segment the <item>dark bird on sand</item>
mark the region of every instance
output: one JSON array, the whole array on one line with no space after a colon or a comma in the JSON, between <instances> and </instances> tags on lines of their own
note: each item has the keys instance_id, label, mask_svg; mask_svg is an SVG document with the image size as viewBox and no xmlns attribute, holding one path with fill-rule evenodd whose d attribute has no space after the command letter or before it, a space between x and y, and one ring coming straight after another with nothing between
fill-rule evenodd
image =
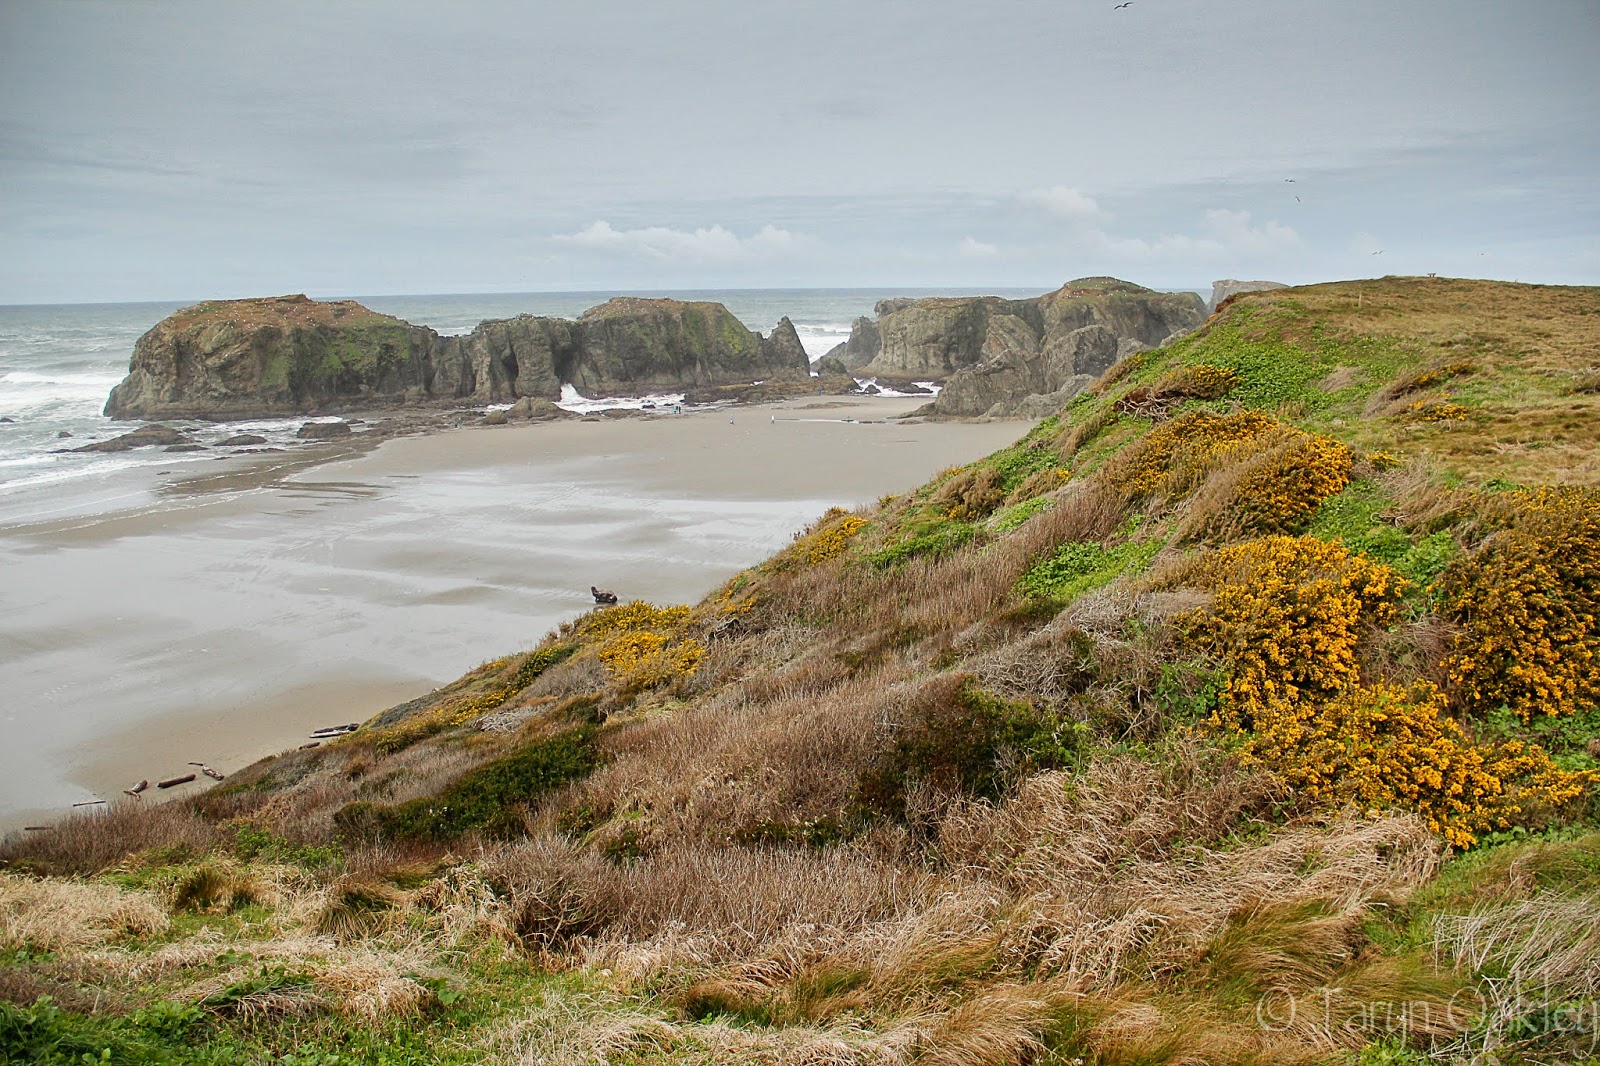
<instances>
[{"instance_id":1,"label":"dark bird on sand","mask_svg":"<svg viewBox=\"0 0 1600 1066\"><path fill-rule=\"evenodd\" d=\"M591 593L596 604L615 605L618 601L618 597L614 592L599 589L595 586L591 586Z\"/></svg>"}]
</instances>

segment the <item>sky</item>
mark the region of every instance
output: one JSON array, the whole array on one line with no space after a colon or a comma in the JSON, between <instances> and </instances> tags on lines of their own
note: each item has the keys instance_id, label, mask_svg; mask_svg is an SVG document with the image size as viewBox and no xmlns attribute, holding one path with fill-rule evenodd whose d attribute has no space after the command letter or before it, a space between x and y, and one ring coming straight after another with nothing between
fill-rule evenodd
<instances>
[{"instance_id":1,"label":"sky","mask_svg":"<svg viewBox=\"0 0 1600 1066\"><path fill-rule=\"evenodd\" d=\"M616 0L423 3L271 0L0 0L0 303L176 300L305 292L316 295L587 290L914 286L1051 289L1072 277L1108 273L1158 288L1204 287L1223 277L1302 282L1420 273L1600 285L1600 3L1595 0L1139 0L1118 8L1109 0Z\"/></svg>"}]
</instances>

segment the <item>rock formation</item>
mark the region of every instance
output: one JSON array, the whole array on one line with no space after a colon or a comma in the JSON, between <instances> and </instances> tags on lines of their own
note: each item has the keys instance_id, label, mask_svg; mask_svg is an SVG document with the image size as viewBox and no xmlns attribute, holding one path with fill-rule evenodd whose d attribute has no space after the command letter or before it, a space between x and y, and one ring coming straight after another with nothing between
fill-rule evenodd
<instances>
[{"instance_id":1,"label":"rock formation","mask_svg":"<svg viewBox=\"0 0 1600 1066\"><path fill-rule=\"evenodd\" d=\"M862 316L854 320L849 339L831 349L812 367L822 374L821 363L825 360L832 360L840 364L846 373L853 368L867 365L878 353L881 343L881 339L876 320ZM879 301L877 307L882 308L891 301Z\"/></svg>"},{"instance_id":2,"label":"rock formation","mask_svg":"<svg viewBox=\"0 0 1600 1066\"><path fill-rule=\"evenodd\" d=\"M1023 404L1059 406L1124 354L1158 346L1203 322L1206 313L1198 294L1159 292L1113 278L1083 278L1038 298L1019 300L985 297L880 300L875 323L859 318L850 339L827 354L860 372L900 381L922 379L944 380L945 390L923 413L956 416L1017 413Z\"/></svg>"},{"instance_id":3,"label":"rock formation","mask_svg":"<svg viewBox=\"0 0 1600 1066\"><path fill-rule=\"evenodd\" d=\"M142 447L155 446L178 446L189 443L189 439L183 432L155 422L108 440L75 448L70 451L82 453L119 452Z\"/></svg>"},{"instance_id":4,"label":"rock formation","mask_svg":"<svg viewBox=\"0 0 1600 1066\"><path fill-rule=\"evenodd\" d=\"M1281 283L1270 281L1244 281L1232 279L1214 280L1211 296L1207 306L1208 312L1213 311L1228 298L1239 293L1279 289L1289 287Z\"/></svg>"},{"instance_id":5,"label":"rock formation","mask_svg":"<svg viewBox=\"0 0 1600 1066\"><path fill-rule=\"evenodd\" d=\"M941 379L1017 346L1036 347L1050 339L1089 325L1105 325L1122 341L1135 341L1146 347L1155 347L1177 330L1192 328L1205 319L1199 296L1191 293L1161 293L1114 278L1087 278L1074 281L1056 291L1034 299L1012 300L995 297L970 297L882 300L877 303L878 320L857 319L850 339L827 354L864 373L904 379L918 377Z\"/></svg>"},{"instance_id":6,"label":"rock formation","mask_svg":"<svg viewBox=\"0 0 1600 1066\"><path fill-rule=\"evenodd\" d=\"M791 322L784 318L768 338L748 330L722 304L619 298L591 310L576 321L527 315L483 322L468 335L450 338L347 301L321 303L302 296L209 302L175 312L139 339L127 378L112 391L104 412L112 417L229 419L432 402L490 403L559 398L562 385L571 383L590 395L613 395L806 376L807 358Z\"/></svg>"}]
</instances>

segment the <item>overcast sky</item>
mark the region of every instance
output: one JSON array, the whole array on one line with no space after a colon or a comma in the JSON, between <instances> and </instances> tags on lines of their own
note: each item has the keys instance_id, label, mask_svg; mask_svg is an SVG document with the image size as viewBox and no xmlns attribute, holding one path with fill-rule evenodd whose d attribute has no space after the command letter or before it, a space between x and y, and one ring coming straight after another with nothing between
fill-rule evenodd
<instances>
[{"instance_id":1,"label":"overcast sky","mask_svg":"<svg viewBox=\"0 0 1600 1066\"><path fill-rule=\"evenodd\" d=\"M896 286L1053 287L1074 275L1113 274L1158 287L1204 286L1220 276L1309 282L1388 273L1428 273L1600 284L1600 0L1139 0L1120 10L1109 0L804 0L525 0L503 3L0 0L0 303L200 298L305 291L315 295L597 289Z\"/></svg>"}]
</instances>

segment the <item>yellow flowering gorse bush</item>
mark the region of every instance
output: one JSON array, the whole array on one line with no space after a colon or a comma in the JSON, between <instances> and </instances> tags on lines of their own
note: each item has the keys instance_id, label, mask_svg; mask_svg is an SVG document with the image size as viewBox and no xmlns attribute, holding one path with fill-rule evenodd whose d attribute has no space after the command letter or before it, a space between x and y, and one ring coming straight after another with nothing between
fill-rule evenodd
<instances>
[{"instance_id":1,"label":"yellow flowering gorse bush","mask_svg":"<svg viewBox=\"0 0 1600 1066\"><path fill-rule=\"evenodd\" d=\"M1403 409L1401 416L1404 421L1424 423L1465 420L1470 415L1470 410L1463 406L1449 401L1434 399L1414 402Z\"/></svg>"},{"instance_id":2,"label":"yellow flowering gorse bush","mask_svg":"<svg viewBox=\"0 0 1600 1066\"><path fill-rule=\"evenodd\" d=\"M1480 832L1505 827L1530 804L1550 807L1581 795L1587 776L1559 771L1542 752L1515 741L1477 745L1448 713L1444 696L1430 684L1420 682L1409 690L1388 684L1352 685L1324 703L1275 704L1258 714L1249 757L1273 769L1302 796L1315 802L1368 809L1405 808L1424 816L1432 830L1459 846L1471 846Z\"/></svg>"},{"instance_id":3,"label":"yellow flowering gorse bush","mask_svg":"<svg viewBox=\"0 0 1600 1066\"><path fill-rule=\"evenodd\" d=\"M799 562L813 565L825 562L842 555L851 542L868 524L865 519L836 507L825 512L809 530L796 537L791 547L774 559L770 565L780 568Z\"/></svg>"},{"instance_id":4,"label":"yellow flowering gorse bush","mask_svg":"<svg viewBox=\"0 0 1600 1066\"><path fill-rule=\"evenodd\" d=\"M586 635L592 640L598 640L597 656L630 690L646 689L683 678L693 671L706 654L705 645L684 634L692 612L688 606L658 607L643 600L596 611L585 624Z\"/></svg>"},{"instance_id":5,"label":"yellow flowering gorse bush","mask_svg":"<svg viewBox=\"0 0 1600 1066\"><path fill-rule=\"evenodd\" d=\"M1211 724L1242 735L1244 761L1268 769L1310 802L1368 808L1401 807L1421 813L1435 830L1460 846L1471 845L1482 830L1504 825L1531 806L1554 806L1580 795L1591 775L1561 771L1540 749L1515 743L1480 745L1449 715L1444 696L1425 683L1408 690L1385 684L1363 684L1358 649L1366 633L1394 624L1405 582L1388 567L1316 538L1273 536L1216 551L1195 573L1196 583L1214 592L1212 605L1179 615L1178 627L1221 662L1228 674Z\"/></svg>"},{"instance_id":6,"label":"yellow flowering gorse bush","mask_svg":"<svg viewBox=\"0 0 1600 1066\"><path fill-rule=\"evenodd\" d=\"M1222 455L1241 444L1251 441L1281 426L1275 419L1255 411L1243 411L1221 416L1198 410L1157 425L1141 440L1128 448L1120 465L1111 475L1112 482L1129 496L1159 494L1170 497L1181 495L1193 487Z\"/></svg>"},{"instance_id":7,"label":"yellow flowering gorse bush","mask_svg":"<svg viewBox=\"0 0 1600 1066\"><path fill-rule=\"evenodd\" d=\"M1353 453L1342 443L1323 436L1290 431L1282 443L1262 454L1259 460L1252 463L1238 485L1235 506L1250 527L1261 532L1287 532L1303 527L1323 501L1339 493L1349 484L1354 460Z\"/></svg>"},{"instance_id":8,"label":"yellow flowering gorse bush","mask_svg":"<svg viewBox=\"0 0 1600 1066\"><path fill-rule=\"evenodd\" d=\"M1442 606L1460 629L1446 667L1460 702L1470 713L1483 714L1505 705L1527 721L1537 715L1567 715L1600 702L1600 493L1593 489L1548 487L1503 494L1484 500L1484 518L1495 530L1478 549L1457 559L1441 577Z\"/></svg>"},{"instance_id":9,"label":"yellow flowering gorse bush","mask_svg":"<svg viewBox=\"0 0 1600 1066\"><path fill-rule=\"evenodd\" d=\"M1235 369L1207 364L1193 364L1174 371L1157 382L1152 388L1153 394L1163 397L1189 397L1208 400L1221 398L1240 385L1241 378Z\"/></svg>"},{"instance_id":10,"label":"yellow flowering gorse bush","mask_svg":"<svg viewBox=\"0 0 1600 1066\"><path fill-rule=\"evenodd\" d=\"M1205 524L1213 532L1224 532L1236 525L1255 532L1290 532L1302 527L1321 502L1343 490L1350 480L1354 458L1347 446L1330 438L1311 434L1255 411L1242 411L1220 416L1198 411L1157 426L1141 441L1131 447L1121 465L1109 472L1112 483L1130 496L1157 495L1171 499L1187 494L1208 477L1224 478L1225 498L1207 501L1209 516Z\"/></svg>"},{"instance_id":11,"label":"yellow flowering gorse bush","mask_svg":"<svg viewBox=\"0 0 1600 1066\"><path fill-rule=\"evenodd\" d=\"M1357 644L1369 629L1393 624L1405 581L1390 568L1313 537L1271 536L1219 549L1193 574L1197 584L1214 591L1212 606L1187 612L1178 618L1179 627L1226 664L1231 672L1217 712L1217 723L1236 728L1250 729L1256 711L1274 702L1294 703L1333 695L1356 681L1358 674Z\"/></svg>"}]
</instances>

